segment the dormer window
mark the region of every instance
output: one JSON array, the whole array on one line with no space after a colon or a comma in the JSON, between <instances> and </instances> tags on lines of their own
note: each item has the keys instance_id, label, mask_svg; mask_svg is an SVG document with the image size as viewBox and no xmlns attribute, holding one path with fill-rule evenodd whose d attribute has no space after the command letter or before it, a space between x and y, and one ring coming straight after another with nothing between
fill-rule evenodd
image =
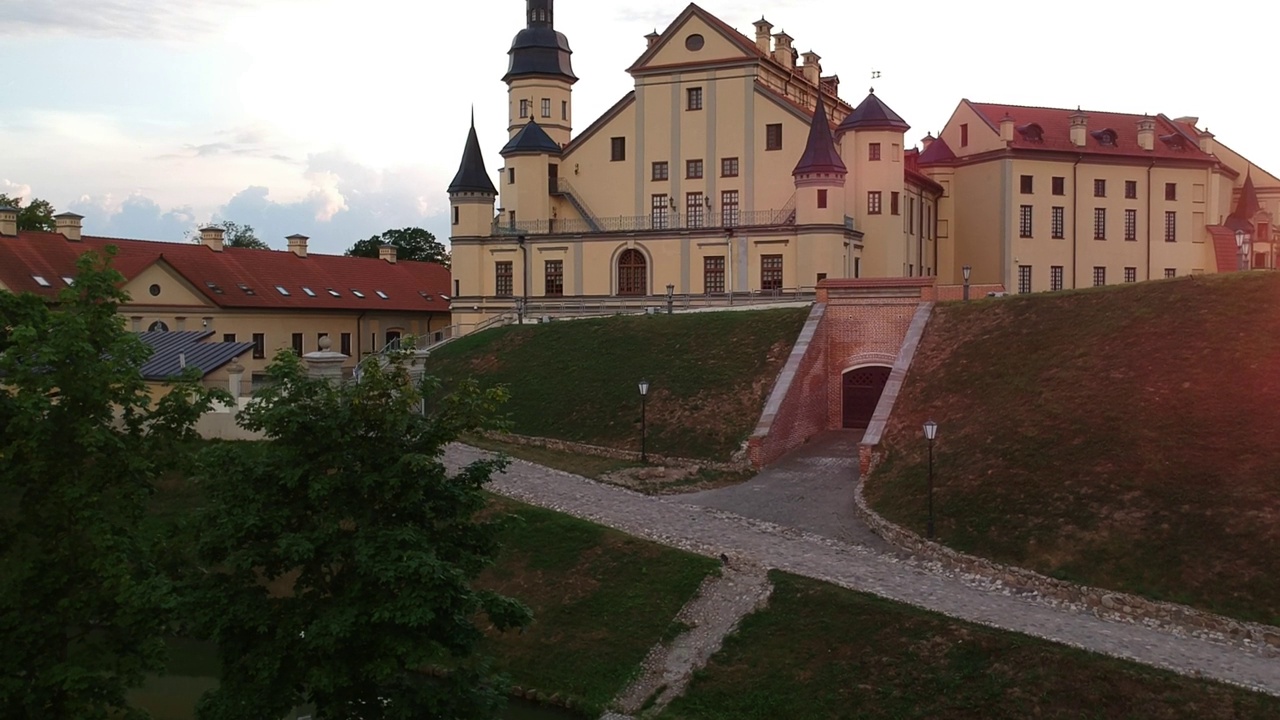
<instances>
[{"instance_id":1,"label":"dormer window","mask_svg":"<svg viewBox=\"0 0 1280 720\"><path fill-rule=\"evenodd\" d=\"M1186 149L1185 138L1180 134L1174 133L1176 134L1165 135L1160 137L1160 140L1173 150L1182 151Z\"/></svg>"},{"instance_id":2,"label":"dormer window","mask_svg":"<svg viewBox=\"0 0 1280 720\"><path fill-rule=\"evenodd\" d=\"M1117 141L1117 133L1113 130L1108 128L1103 130L1094 131L1090 133L1097 141L1101 146L1114 147Z\"/></svg>"},{"instance_id":3,"label":"dormer window","mask_svg":"<svg viewBox=\"0 0 1280 720\"><path fill-rule=\"evenodd\" d=\"M1030 142L1043 142L1043 128L1037 123L1031 123L1016 127L1017 132L1026 140Z\"/></svg>"}]
</instances>

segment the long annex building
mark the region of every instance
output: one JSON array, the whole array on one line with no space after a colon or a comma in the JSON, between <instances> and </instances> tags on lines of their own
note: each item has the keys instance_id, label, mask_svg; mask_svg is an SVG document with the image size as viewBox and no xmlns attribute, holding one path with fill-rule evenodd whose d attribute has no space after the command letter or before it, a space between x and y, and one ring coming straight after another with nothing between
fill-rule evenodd
<instances>
[{"instance_id":1,"label":"long annex building","mask_svg":"<svg viewBox=\"0 0 1280 720\"><path fill-rule=\"evenodd\" d=\"M508 139L496 177L491 176L473 126L449 192L452 212L454 321L465 327L502 312L569 313L586 303L621 308L675 293L715 303L743 296L807 294L824 278L938 277L941 283L961 283L967 265L974 281L1028 293L1277 264L1269 229L1280 208L1280 182L1198 128L1196 120L962 102L937 138L927 134L919 151L904 138L911 127L873 91L855 105L841 98L839 77L826 73L816 52L798 53L793 38L762 19L754 23L754 40L692 3L663 32L647 35L647 49L628 69L635 87L581 132L573 134L573 69L568 39L554 28L554 0L527 0L526 25L512 43L508 73Z\"/></svg>"}]
</instances>

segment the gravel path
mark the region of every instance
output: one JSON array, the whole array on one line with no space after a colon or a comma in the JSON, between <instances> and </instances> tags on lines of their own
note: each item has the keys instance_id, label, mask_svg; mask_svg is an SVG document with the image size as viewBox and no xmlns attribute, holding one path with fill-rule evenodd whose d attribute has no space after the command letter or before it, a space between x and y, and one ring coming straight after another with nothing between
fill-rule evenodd
<instances>
[{"instance_id":1,"label":"gravel path","mask_svg":"<svg viewBox=\"0 0 1280 720\"><path fill-rule=\"evenodd\" d=\"M588 479L521 461L513 461L508 471L495 478L488 488L514 499L573 515L666 545L714 557L724 553L734 559L805 576L932 610L952 617L1038 637L1186 674L1211 678L1280 696L1280 660L1238 647L1133 624L1099 619L1084 609L1032 596L1015 596L998 586L987 586L981 580L926 567L858 545L713 508L688 504L683 496L651 497L597 483ZM465 446L451 444L444 457L455 468L489 453Z\"/></svg>"}]
</instances>

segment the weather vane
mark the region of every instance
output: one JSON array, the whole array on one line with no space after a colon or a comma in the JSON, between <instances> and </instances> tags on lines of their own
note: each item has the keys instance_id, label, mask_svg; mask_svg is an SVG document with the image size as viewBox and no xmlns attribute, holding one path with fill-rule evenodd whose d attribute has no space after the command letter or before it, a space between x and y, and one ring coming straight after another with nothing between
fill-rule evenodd
<instances>
[{"instance_id":1,"label":"weather vane","mask_svg":"<svg viewBox=\"0 0 1280 720\"><path fill-rule=\"evenodd\" d=\"M873 69L871 72L871 79L874 80L881 78L881 72Z\"/></svg>"}]
</instances>

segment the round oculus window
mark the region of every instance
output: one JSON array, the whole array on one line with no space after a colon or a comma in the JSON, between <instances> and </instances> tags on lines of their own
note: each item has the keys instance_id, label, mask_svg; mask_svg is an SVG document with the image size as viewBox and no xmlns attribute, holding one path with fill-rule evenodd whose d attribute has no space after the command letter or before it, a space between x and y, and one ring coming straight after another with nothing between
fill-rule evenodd
<instances>
[{"instance_id":1,"label":"round oculus window","mask_svg":"<svg viewBox=\"0 0 1280 720\"><path fill-rule=\"evenodd\" d=\"M705 42L703 36L699 34L691 34L686 39L685 45L687 50L694 51L700 51L704 46Z\"/></svg>"},{"instance_id":2,"label":"round oculus window","mask_svg":"<svg viewBox=\"0 0 1280 720\"><path fill-rule=\"evenodd\" d=\"M152 284L149 288L149 292L151 296L158 296L161 292L161 287L157 284Z\"/></svg>"}]
</instances>

